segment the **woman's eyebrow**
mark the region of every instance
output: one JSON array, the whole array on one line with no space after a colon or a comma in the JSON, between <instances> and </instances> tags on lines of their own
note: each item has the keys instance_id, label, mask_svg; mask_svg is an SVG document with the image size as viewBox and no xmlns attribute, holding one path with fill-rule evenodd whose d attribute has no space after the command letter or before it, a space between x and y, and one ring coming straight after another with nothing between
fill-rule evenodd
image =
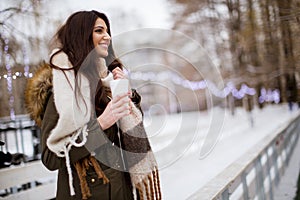
<instances>
[{"instance_id":1,"label":"woman's eyebrow","mask_svg":"<svg viewBox=\"0 0 300 200\"><path fill-rule=\"evenodd\" d=\"M94 27L94 29L98 28L105 29L104 26L100 25L98 25Z\"/></svg>"}]
</instances>

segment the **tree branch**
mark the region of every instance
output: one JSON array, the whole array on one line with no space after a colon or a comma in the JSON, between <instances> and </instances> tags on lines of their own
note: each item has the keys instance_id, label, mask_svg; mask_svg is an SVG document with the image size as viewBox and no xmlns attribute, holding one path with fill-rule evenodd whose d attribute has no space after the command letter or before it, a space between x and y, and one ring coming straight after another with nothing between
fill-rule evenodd
<instances>
[{"instance_id":1,"label":"tree branch","mask_svg":"<svg viewBox=\"0 0 300 200\"><path fill-rule=\"evenodd\" d=\"M17 13L22 11L22 9L17 7L10 7L8 8L7 8L3 10L0 11L0 14L11 11L15 11Z\"/></svg>"}]
</instances>

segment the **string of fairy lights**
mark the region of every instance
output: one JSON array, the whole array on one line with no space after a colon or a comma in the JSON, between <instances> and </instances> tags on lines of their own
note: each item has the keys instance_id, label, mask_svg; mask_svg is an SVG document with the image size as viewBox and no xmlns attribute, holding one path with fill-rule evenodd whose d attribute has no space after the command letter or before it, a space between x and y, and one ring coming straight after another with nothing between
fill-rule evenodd
<instances>
[{"instance_id":1,"label":"string of fairy lights","mask_svg":"<svg viewBox=\"0 0 300 200\"><path fill-rule=\"evenodd\" d=\"M130 79L140 81L146 81L151 82L162 83L166 81L170 81L175 85L180 86L193 91L202 90L208 89L214 96L221 98L225 98L230 94L237 99L241 99L248 95L252 96L256 94L256 90L250 87L246 84L242 84L239 90L232 82L228 82L223 89L219 89L216 84L209 80L193 81L188 80L184 78L173 72L165 71L161 72L130 72ZM11 73L11 66L8 64L6 65L7 73L8 74L0 75L0 79L6 79L7 83L7 89L10 96L10 100L9 104L11 109L11 116L15 115L14 114L13 107L14 99L12 91L12 81L22 77L29 78L33 77L33 73L29 72L29 63L26 55L24 50L24 73L20 72ZM274 90L270 89L262 88L260 92L261 95L258 97L259 103L270 102L279 103L280 99L280 91L277 89ZM6 62L8 63L10 57L7 51L9 47L5 48Z\"/></svg>"},{"instance_id":2,"label":"string of fairy lights","mask_svg":"<svg viewBox=\"0 0 300 200\"><path fill-rule=\"evenodd\" d=\"M250 95L252 96L256 94L256 90L252 88L245 84L242 84L239 90L232 82L228 82L223 89L219 89L216 84L209 80L193 81L188 80L184 78L173 72L167 71L161 72L130 72L130 78L133 80L146 81L160 83L167 81L171 82L175 85L180 86L193 91L202 90L208 89L214 96L221 98L225 98L230 94L237 99L241 99L245 97L245 95ZM13 81L19 78L31 78L34 73L30 72L29 59L25 47L23 50L24 68L24 72L18 71L13 73L11 64L11 56L9 53L9 39L5 39L4 52L6 74L0 75L0 80L5 80L7 84L7 91L9 98L10 119L15 119L14 101L13 86ZM277 89L274 90L270 89L262 88L260 92L260 96L258 98L259 103L270 102L280 103L280 91Z\"/></svg>"},{"instance_id":3,"label":"string of fairy lights","mask_svg":"<svg viewBox=\"0 0 300 200\"><path fill-rule=\"evenodd\" d=\"M9 48L9 40L7 37L4 41L4 52L5 66L7 72L8 73L4 75L6 78L7 86L7 90L9 97L9 103L10 117L13 119L15 119L14 103L13 87L12 80L12 71L10 63L11 56L10 55L8 52Z\"/></svg>"},{"instance_id":4,"label":"string of fairy lights","mask_svg":"<svg viewBox=\"0 0 300 200\"><path fill-rule=\"evenodd\" d=\"M13 121L14 120L16 116L14 106L15 101L15 97L13 91L13 81L21 77L30 78L34 75L33 74L29 72L30 67L29 64L29 59L24 48L23 54L24 64L24 72L13 72L12 66L14 62L13 61L12 57L9 52L9 42L10 42L7 36L3 30L0 33L4 38L4 43L3 50L5 51L1 51L0 60L1 58L0 63L4 62L4 66L6 71L6 74L0 75L0 80L3 79L6 81L6 88L8 96L8 102L10 117ZM1 59L4 58L4 60Z\"/></svg>"},{"instance_id":5,"label":"string of fairy lights","mask_svg":"<svg viewBox=\"0 0 300 200\"><path fill-rule=\"evenodd\" d=\"M130 78L136 80L148 81L155 82L161 82L169 80L174 84L194 91L207 89L215 96L221 98L225 98L230 94L237 99L241 99L248 95L252 96L256 94L256 90L244 84L241 85L240 89L236 88L233 82L228 82L223 89L219 89L216 84L209 80L193 81L188 80L181 77L175 73L166 71L168 72L161 72L157 73L151 72L138 72L130 73ZM273 89L267 89L263 87L260 92L259 101L260 103L269 102L280 103L280 91L277 89L271 90Z\"/></svg>"}]
</instances>

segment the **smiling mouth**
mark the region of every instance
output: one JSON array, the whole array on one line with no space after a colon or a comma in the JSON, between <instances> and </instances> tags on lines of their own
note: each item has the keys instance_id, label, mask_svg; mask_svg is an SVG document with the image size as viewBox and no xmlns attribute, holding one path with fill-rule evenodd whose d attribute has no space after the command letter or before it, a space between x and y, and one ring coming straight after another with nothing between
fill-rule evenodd
<instances>
[{"instance_id":1,"label":"smiling mouth","mask_svg":"<svg viewBox=\"0 0 300 200\"><path fill-rule=\"evenodd\" d=\"M101 43L98 45L106 48L108 48L109 44L105 43Z\"/></svg>"}]
</instances>

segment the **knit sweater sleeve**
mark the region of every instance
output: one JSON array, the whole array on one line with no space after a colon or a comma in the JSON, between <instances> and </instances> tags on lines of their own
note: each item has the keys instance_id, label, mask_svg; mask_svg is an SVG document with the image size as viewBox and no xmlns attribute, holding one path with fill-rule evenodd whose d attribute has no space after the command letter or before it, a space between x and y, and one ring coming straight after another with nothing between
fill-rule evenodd
<instances>
[{"instance_id":1,"label":"knit sweater sleeve","mask_svg":"<svg viewBox=\"0 0 300 200\"><path fill-rule=\"evenodd\" d=\"M143 115L144 115L141 107L141 97L138 92L134 89L132 89L132 93L131 100L134 104L140 111L142 114Z\"/></svg>"},{"instance_id":2,"label":"knit sweater sleeve","mask_svg":"<svg viewBox=\"0 0 300 200\"><path fill-rule=\"evenodd\" d=\"M50 170L55 170L66 166L65 158L59 157L47 147L47 139L50 135L51 131L56 125L59 118L55 105L52 94L47 104L42 123L41 130L42 136L41 140L42 148L42 161L45 166ZM88 123L88 134L87 141L85 145L81 147L77 147L73 146L72 147L69 153L71 163L74 163L79 160L85 157L90 155L93 150L106 143L107 139L104 132L95 118Z\"/></svg>"}]
</instances>

